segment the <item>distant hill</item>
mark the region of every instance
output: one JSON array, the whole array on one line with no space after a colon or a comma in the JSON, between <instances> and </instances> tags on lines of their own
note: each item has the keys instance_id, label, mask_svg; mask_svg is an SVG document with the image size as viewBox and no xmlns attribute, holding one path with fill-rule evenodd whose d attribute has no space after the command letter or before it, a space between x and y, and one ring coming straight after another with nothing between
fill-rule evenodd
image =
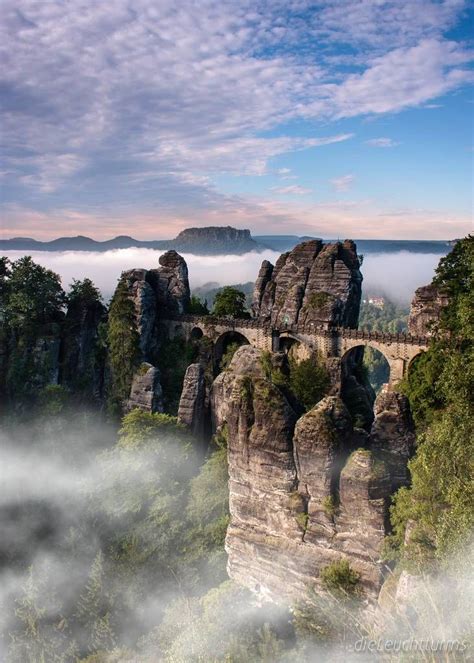
<instances>
[{"instance_id":1,"label":"distant hill","mask_svg":"<svg viewBox=\"0 0 474 663\"><path fill-rule=\"evenodd\" d=\"M110 250L136 247L164 251L172 248L183 253L192 253L197 255L242 254L252 251L260 252L269 249L280 253L291 250L298 244L304 241L318 238L306 236L290 235L264 235L252 236L249 229L237 229L229 226L223 227L212 226L200 228L188 228L179 233L176 238L168 240L138 240L130 236L118 236L110 240L100 241L84 236L62 237L49 241L40 241L26 237L17 237L0 241L0 251L16 250L21 251L89 251L102 252ZM444 255L450 251L456 240L437 241L411 240L356 240L358 252L362 254L389 253L403 251Z\"/></svg>"},{"instance_id":2,"label":"distant hill","mask_svg":"<svg viewBox=\"0 0 474 663\"><path fill-rule=\"evenodd\" d=\"M456 240L449 241L415 240L370 240L356 239L357 248L359 254L391 253L402 251L407 251L415 253L435 253L441 255L447 254L451 249ZM255 241L267 248L281 252L292 250L297 244L310 239L319 239L314 237L291 235L259 235L254 237ZM324 242L333 242L338 240L336 238Z\"/></svg>"},{"instance_id":3,"label":"distant hill","mask_svg":"<svg viewBox=\"0 0 474 663\"><path fill-rule=\"evenodd\" d=\"M17 237L12 239L0 240L0 250L43 251L93 251L102 252L110 250L136 247L160 250L174 249L178 251L192 253L200 255L231 254L242 254L251 251L260 251L265 249L252 238L249 229L236 229L228 226L226 227L210 227L185 229L175 238L171 240L153 240L147 241L135 239L129 236L120 236L104 241L97 241L85 236L63 237L49 241L40 241L30 238Z\"/></svg>"}]
</instances>

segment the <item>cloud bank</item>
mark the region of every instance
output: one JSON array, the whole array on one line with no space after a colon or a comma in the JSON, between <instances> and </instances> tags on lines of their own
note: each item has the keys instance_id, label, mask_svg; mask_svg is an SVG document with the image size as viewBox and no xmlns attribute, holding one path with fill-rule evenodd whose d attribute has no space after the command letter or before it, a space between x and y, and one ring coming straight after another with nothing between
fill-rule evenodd
<instances>
[{"instance_id":1,"label":"cloud bank","mask_svg":"<svg viewBox=\"0 0 474 663\"><path fill-rule=\"evenodd\" d=\"M122 271L133 268L155 268L159 266L158 260L161 253L150 249L130 248L102 252L29 252L35 261L59 274L65 288L71 283L73 278L80 279L87 277L92 279L107 299L112 295ZM402 251L397 253L365 254L362 270L364 278L363 288L368 292L385 294L393 301L407 303L411 300L416 288L430 282L440 258L438 254L419 254ZM198 256L191 254L182 254L188 265L191 288L196 288L210 282L225 285L255 281L262 261L267 259L274 264L281 253L268 250L261 253L251 252L241 255ZM13 260L23 256L23 251L3 252Z\"/></svg>"},{"instance_id":2,"label":"cloud bank","mask_svg":"<svg viewBox=\"0 0 474 663\"><path fill-rule=\"evenodd\" d=\"M265 211L250 198L226 194L214 182L215 175L260 176L269 172L269 161L288 152L321 149L352 139L352 133L331 127L331 122L358 116L376 116L418 106L465 85L473 77L466 67L472 55L463 43L447 39L444 34L456 24L467 4L462 0L392 0L382 3L354 0L331 1L295 0L285 1L181 0L178 4L169 0L115 0L111 4L82 0L73 3L6 0L2 3L0 38L4 77L1 83L3 161L1 172L5 204L19 204L16 216L8 206L2 222L8 235L28 228L31 211L48 216L49 222L36 224L34 231L45 237L63 210L86 216L100 234L102 221L115 228L113 217L126 217L128 223L147 215L165 219L176 228L185 218L209 224L214 216L239 215L247 206L253 210L255 226L270 223ZM287 218L294 214L293 207L284 208ZM292 122L301 127L299 132L288 129Z\"/></svg>"}]
</instances>

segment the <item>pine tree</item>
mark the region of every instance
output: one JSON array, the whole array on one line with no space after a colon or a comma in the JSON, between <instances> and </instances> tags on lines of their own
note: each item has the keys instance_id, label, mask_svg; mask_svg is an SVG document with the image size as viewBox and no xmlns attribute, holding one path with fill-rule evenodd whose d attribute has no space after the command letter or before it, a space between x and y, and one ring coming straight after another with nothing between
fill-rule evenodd
<instances>
[{"instance_id":1,"label":"pine tree","mask_svg":"<svg viewBox=\"0 0 474 663\"><path fill-rule=\"evenodd\" d=\"M92 564L88 580L82 593L79 598L76 616L78 623L81 627L85 647L91 653L100 650L112 649L115 645L115 636L111 622L112 604L111 597L107 589L104 567L104 556L99 550Z\"/></svg>"},{"instance_id":2,"label":"pine tree","mask_svg":"<svg viewBox=\"0 0 474 663\"><path fill-rule=\"evenodd\" d=\"M8 663L71 663L76 660L77 649L74 641L69 636L69 631L67 621L60 617L52 621L50 617L51 613L59 613L60 605L55 605L54 597L46 595L42 584L35 579L32 568L30 568L26 581L23 587L23 594L16 602L15 616L17 620L14 630L10 634L11 641L8 653Z\"/></svg>"},{"instance_id":3,"label":"pine tree","mask_svg":"<svg viewBox=\"0 0 474 663\"><path fill-rule=\"evenodd\" d=\"M122 277L119 282L110 305L108 325L108 335L109 359L111 375L111 385L109 405L120 409L120 405L128 396L134 372L138 364L139 358L139 336L136 329L134 305L129 296L126 280Z\"/></svg>"}]
</instances>

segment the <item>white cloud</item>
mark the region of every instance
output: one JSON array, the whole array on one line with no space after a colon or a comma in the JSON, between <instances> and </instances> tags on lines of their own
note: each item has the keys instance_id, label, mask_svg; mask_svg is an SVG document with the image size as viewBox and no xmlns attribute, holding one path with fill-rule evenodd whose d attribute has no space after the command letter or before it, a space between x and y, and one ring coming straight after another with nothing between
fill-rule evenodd
<instances>
[{"instance_id":1,"label":"white cloud","mask_svg":"<svg viewBox=\"0 0 474 663\"><path fill-rule=\"evenodd\" d=\"M415 107L450 91L473 80L473 73L461 67L474 59L474 54L465 52L459 45L454 42L432 39L427 39L412 47L396 49L374 59L363 73L351 74L340 84L329 84L325 86L325 97L311 105L312 112L325 114L334 118L352 117L357 115L378 114L397 112L409 107Z\"/></svg>"},{"instance_id":2,"label":"white cloud","mask_svg":"<svg viewBox=\"0 0 474 663\"><path fill-rule=\"evenodd\" d=\"M312 193L312 189L308 188L298 185L290 185L283 187L273 187L271 190L276 193L282 195L306 195Z\"/></svg>"},{"instance_id":3,"label":"white cloud","mask_svg":"<svg viewBox=\"0 0 474 663\"><path fill-rule=\"evenodd\" d=\"M381 148L391 148L399 145L399 142L393 140L393 139L385 137L376 138L367 140L366 143L371 146Z\"/></svg>"},{"instance_id":4,"label":"white cloud","mask_svg":"<svg viewBox=\"0 0 474 663\"><path fill-rule=\"evenodd\" d=\"M329 181L336 191L343 192L348 190L351 186L354 181L355 177L351 173L346 175L342 176L331 179Z\"/></svg>"},{"instance_id":5,"label":"white cloud","mask_svg":"<svg viewBox=\"0 0 474 663\"><path fill-rule=\"evenodd\" d=\"M464 83L469 76L461 67L469 58L460 45L442 40L441 31L450 26L463 7L463 1L400 0L381 3L370 0L343 0L339 3L304 0L265 2L208 0L204 3L182 0L178 6L170 0L114 0L113 4L81 0L74 3L4 0L0 39L5 60L2 99L5 109L1 128L6 144L5 155L14 155L5 168L24 184L48 195L78 174L101 186L99 196L113 186L106 178L120 179L119 192L132 185L130 172L137 176L143 189L155 190L158 178L173 175L184 191L187 177L205 177L216 171L259 175L266 172L268 161L279 154L348 140L349 134L321 137L269 136L264 132L292 119L348 117L359 114L388 112L427 102ZM347 74L347 69L338 70L337 58L326 57L327 46L339 42L365 46L358 54L360 73ZM140 177L152 164L155 176ZM339 55L342 66L353 58ZM88 195L91 187L83 186L82 199ZM309 60L303 46L312 48Z\"/></svg>"}]
</instances>

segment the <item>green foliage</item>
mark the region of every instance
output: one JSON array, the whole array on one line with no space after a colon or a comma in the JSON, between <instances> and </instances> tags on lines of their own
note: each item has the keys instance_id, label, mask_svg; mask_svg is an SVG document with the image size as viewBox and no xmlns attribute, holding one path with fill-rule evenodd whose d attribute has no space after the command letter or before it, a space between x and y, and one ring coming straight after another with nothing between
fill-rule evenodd
<instances>
[{"instance_id":1,"label":"green foliage","mask_svg":"<svg viewBox=\"0 0 474 663\"><path fill-rule=\"evenodd\" d=\"M52 595L45 595L43 583L34 576L33 570L31 567L22 590L22 594L17 600L15 614L17 621L15 629L10 635L10 645L8 651L8 663L75 663L77 652L76 643L71 637L67 622L60 618L56 621L51 621L51 613L60 614L61 607Z\"/></svg>"},{"instance_id":2,"label":"green foliage","mask_svg":"<svg viewBox=\"0 0 474 663\"><path fill-rule=\"evenodd\" d=\"M85 588L79 598L76 617L83 630L86 640L85 646L89 652L111 649L115 646L115 637L111 621L113 606L113 601L107 588L104 567L104 557L100 550L93 561Z\"/></svg>"},{"instance_id":3,"label":"green foliage","mask_svg":"<svg viewBox=\"0 0 474 663\"><path fill-rule=\"evenodd\" d=\"M188 308L187 313L194 315L209 315L209 309L206 300L202 301L199 297L195 295L191 295L190 302Z\"/></svg>"},{"instance_id":4,"label":"green foliage","mask_svg":"<svg viewBox=\"0 0 474 663\"><path fill-rule=\"evenodd\" d=\"M187 431L186 427L179 423L176 417L167 414L146 412L139 409L135 409L123 417L122 421L122 425L119 431L119 446L130 448L143 446L154 440L159 438L174 439L187 439Z\"/></svg>"},{"instance_id":5,"label":"green foliage","mask_svg":"<svg viewBox=\"0 0 474 663\"><path fill-rule=\"evenodd\" d=\"M70 396L65 388L60 385L50 384L45 387L39 392L38 397L37 407L43 417L56 417L63 412L68 403Z\"/></svg>"},{"instance_id":6,"label":"green foliage","mask_svg":"<svg viewBox=\"0 0 474 663\"><path fill-rule=\"evenodd\" d=\"M3 274L2 281L2 288L7 296L5 305L5 318L10 327L15 330L23 336L36 336L40 328L62 319L64 306L66 302L65 294L62 288L59 275L33 262L32 257L26 256L8 264L3 260L2 267Z\"/></svg>"},{"instance_id":7,"label":"green foliage","mask_svg":"<svg viewBox=\"0 0 474 663\"><path fill-rule=\"evenodd\" d=\"M321 569L320 576L323 586L331 593L338 595L353 595L357 592L360 575L351 568L347 559L340 559Z\"/></svg>"},{"instance_id":8,"label":"green foliage","mask_svg":"<svg viewBox=\"0 0 474 663\"><path fill-rule=\"evenodd\" d=\"M63 310L66 300L58 275L33 262L32 257L24 257L12 262L5 258L0 259L0 368L2 383L0 388L17 408L32 403L38 391L55 378L54 371L59 341L61 325L64 318Z\"/></svg>"},{"instance_id":9,"label":"green foliage","mask_svg":"<svg viewBox=\"0 0 474 663\"><path fill-rule=\"evenodd\" d=\"M385 302L383 308L374 305L367 302L361 304L359 319L359 328L371 331L376 331L392 333L406 332L407 328L409 310L408 306L396 304L384 298Z\"/></svg>"},{"instance_id":10,"label":"green foliage","mask_svg":"<svg viewBox=\"0 0 474 663\"><path fill-rule=\"evenodd\" d=\"M317 357L313 357L299 362L290 357L290 367L289 386L292 392L305 409L305 411L309 411L326 394L329 387L329 376L323 364L318 361Z\"/></svg>"},{"instance_id":11,"label":"green foliage","mask_svg":"<svg viewBox=\"0 0 474 663\"><path fill-rule=\"evenodd\" d=\"M370 383L377 394L383 385L389 381L390 369L387 361L383 355L375 349L367 345L364 350L363 366L365 367L366 373L366 378Z\"/></svg>"},{"instance_id":12,"label":"green foliage","mask_svg":"<svg viewBox=\"0 0 474 663\"><path fill-rule=\"evenodd\" d=\"M248 318L249 314L246 308L246 298L244 293L233 287L229 286L225 286L216 294L212 311L213 316L225 316L235 318Z\"/></svg>"},{"instance_id":13,"label":"green foliage","mask_svg":"<svg viewBox=\"0 0 474 663\"><path fill-rule=\"evenodd\" d=\"M134 305L130 298L126 280L123 276L119 282L110 304L108 322L107 340L108 344L108 357L110 368L110 381L109 406L112 411L120 411L124 400L128 397L134 373L139 361L140 354L139 345L139 335L136 328Z\"/></svg>"},{"instance_id":14,"label":"green foliage","mask_svg":"<svg viewBox=\"0 0 474 663\"><path fill-rule=\"evenodd\" d=\"M219 365L220 371L224 371L229 367L233 357L235 353L241 346L238 342L231 342L227 347L223 355Z\"/></svg>"},{"instance_id":15,"label":"green foliage","mask_svg":"<svg viewBox=\"0 0 474 663\"><path fill-rule=\"evenodd\" d=\"M258 610L252 603L250 594L230 581L226 581L210 591L200 599L177 599L167 610L160 628L148 640L145 644L146 651L155 651L160 647L164 654L164 661L168 663L184 663L188 661L202 661L246 663L251 660L272 663L280 658L286 648L286 644L279 638L272 624L270 608L266 615L261 615Z\"/></svg>"},{"instance_id":16,"label":"green foliage","mask_svg":"<svg viewBox=\"0 0 474 663\"><path fill-rule=\"evenodd\" d=\"M82 280L73 279L67 297L68 305L82 304L89 305L102 301L102 296L99 290L88 277Z\"/></svg>"},{"instance_id":17,"label":"green foliage","mask_svg":"<svg viewBox=\"0 0 474 663\"><path fill-rule=\"evenodd\" d=\"M323 307L332 299L332 294L325 292L316 292L318 293L313 293L309 296L308 300L308 304L309 308L316 310Z\"/></svg>"},{"instance_id":18,"label":"green foliage","mask_svg":"<svg viewBox=\"0 0 474 663\"><path fill-rule=\"evenodd\" d=\"M338 501L334 496L330 495L324 497L322 501L322 506L325 513L328 517L332 519L335 515L339 506Z\"/></svg>"},{"instance_id":19,"label":"green foliage","mask_svg":"<svg viewBox=\"0 0 474 663\"><path fill-rule=\"evenodd\" d=\"M228 484L227 451L224 447L213 452L202 467L198 475L191 480L189 503L187 509L188 518L202 526L228 515Z\"/></svg>"},{"instance_id":20,"label":"green foliage","mask_svg":"<svg viewBox=\"0 0 474 663\"><path fill-rule=\"evenodd\" d=\"M184 338L178 337L165 341L161 346L158 354L157 361L161 375L161 383L163 390L163 398L165 409L170 414L177 415L179 404L185 373L189 365L195 361L198 353L199 344L202 340L195 343L191 342L187 342Z\"/></svg>"},{"instance_id":21,"label":"green foliage","mask_svg":"<svg viewBox=\"0 0 474 663\"><path fill-rule=\"evenodd\" d=\"M429 350L414 362L402 387L409 398L419 433L417 454L410 464L412 487L400 490L397 494L391 512L394 533L389 543L397 548L405 565L425 568L428 563L439 564L467 544L474 530L474 486L473 482L474 434L474 413L472 391L474 380L474 329L466 320L473 308L474 278L474 237L469 237L458 242L451 253L440 261L434 281L449 297L449 302L441 316L436 337L430 344ZM407 523L411 523L408 547L402 547Z\"/></svg>"}]
</instances>

